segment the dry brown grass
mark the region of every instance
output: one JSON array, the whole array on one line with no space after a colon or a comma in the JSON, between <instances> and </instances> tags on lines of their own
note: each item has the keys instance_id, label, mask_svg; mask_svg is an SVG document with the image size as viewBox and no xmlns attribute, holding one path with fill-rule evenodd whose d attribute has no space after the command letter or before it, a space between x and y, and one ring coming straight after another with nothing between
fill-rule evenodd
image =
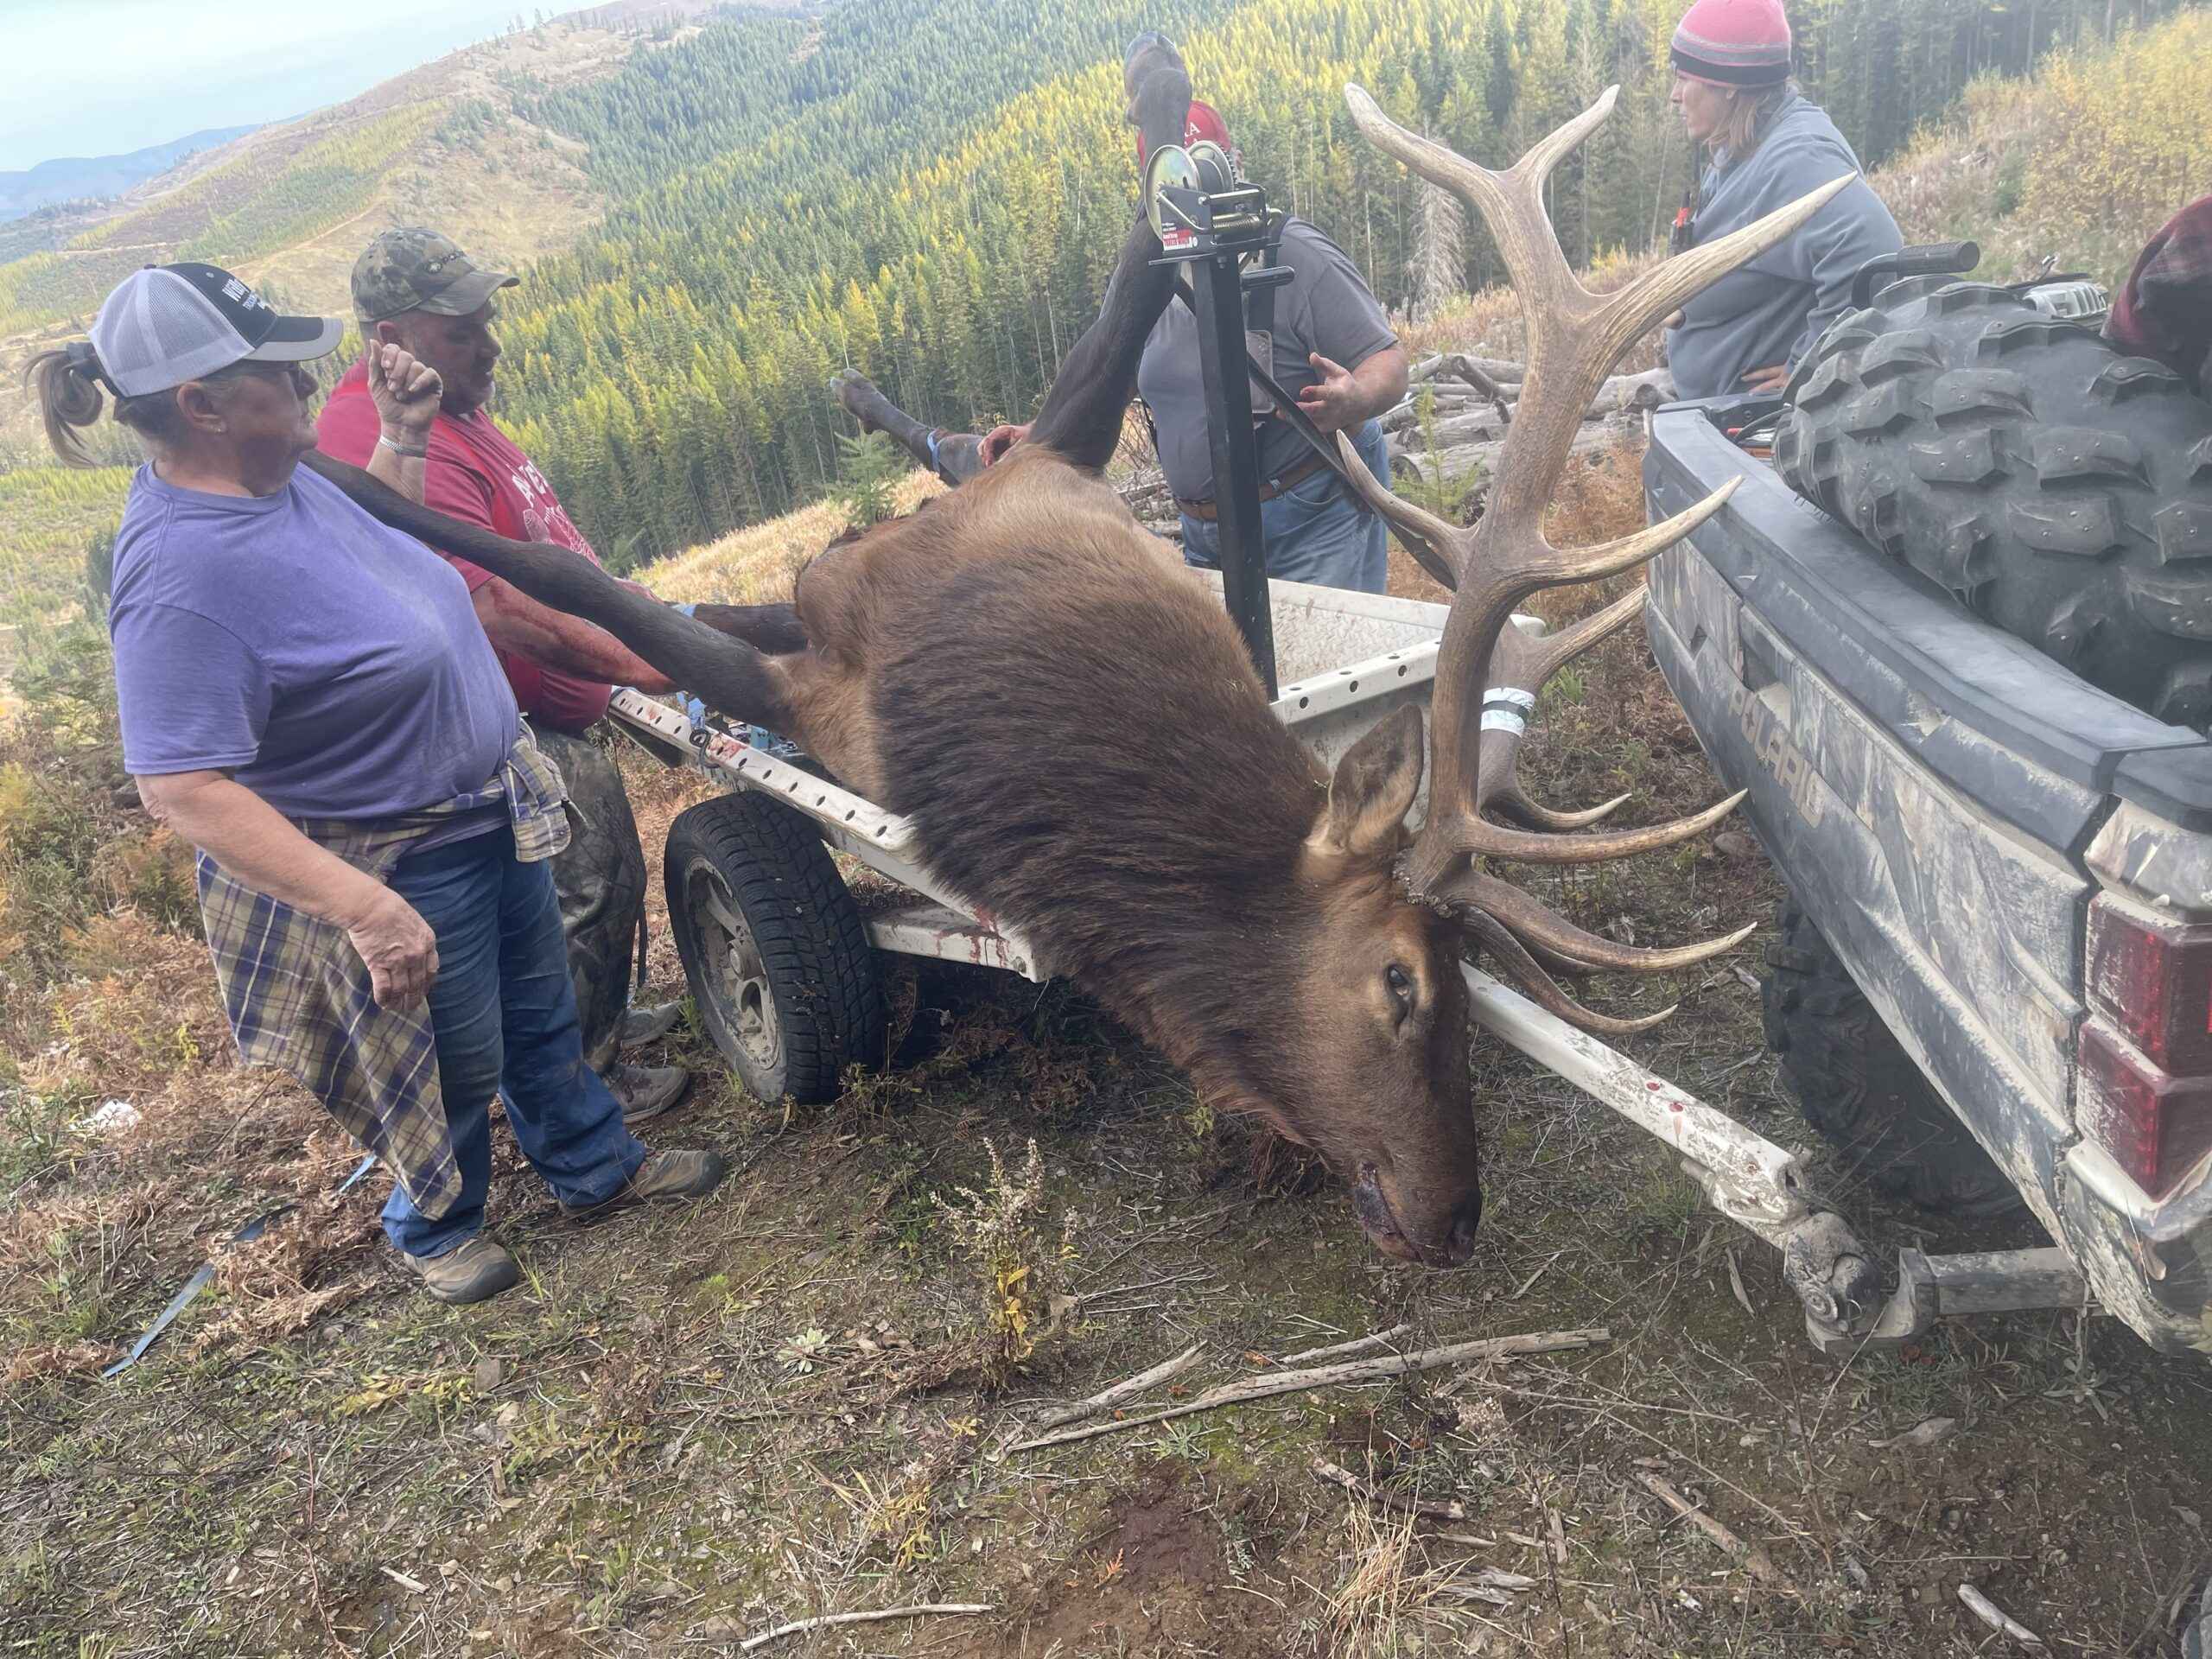
<instances>
[{"instance_id":1,"label":"dry brown grass","mask_svg":"<svg viewBox=\"0 0 2212 1659\"><path fill-rule=\"evenodd\" d=\"M1399 323L1399 339L1414 361L1438 352L1456 352L1524 362L1528 334L1520 302L1511 287L1499 284L1446 303L1433 316L1419 323ZM1580 276L1593 292L1611 292L1659 264L1659 254L1609 255ZM1615 372L1637 372L1657 365L1660 339L1656 330L1637 343L1624 358Z\"/></svg>"},{"instance_id":2,"label":"dry brown grass","mask_svg":"<svg viewBox=\"0 0 2212 1659\"><path fill-rule=\"evenodd\" d=\"M848 525L845 510L836 503L823 500L783 517L736 531L715 541L657 563L638 572L638 579L660 597L670 601L757 604L789 601L798 573ZM923 500L944 492L944 486L931 474L917 470L899 483L893 492L896 512L912 512Z\"/></svg>"}]
</instances>

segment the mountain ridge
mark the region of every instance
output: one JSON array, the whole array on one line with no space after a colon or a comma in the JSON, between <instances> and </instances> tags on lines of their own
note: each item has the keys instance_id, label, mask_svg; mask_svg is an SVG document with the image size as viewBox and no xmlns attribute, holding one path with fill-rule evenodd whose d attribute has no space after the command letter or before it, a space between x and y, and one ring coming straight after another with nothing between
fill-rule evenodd
<instances>
[{"instance_id":1,"label":"mountain ridge","mask_svg":"<svg viewBox=\"0 0 2212 1659\"><path fill-rule=\"evenodd\" d=\"M273 124L257 123L203 129L170 141L108 156L55 157L41 161L25 169L0 171L0 223L10 222L42 207L89 199L106 199L118 196L135 185L169 171L197 152L215 149Z\"/></svg>"}]
</instances>

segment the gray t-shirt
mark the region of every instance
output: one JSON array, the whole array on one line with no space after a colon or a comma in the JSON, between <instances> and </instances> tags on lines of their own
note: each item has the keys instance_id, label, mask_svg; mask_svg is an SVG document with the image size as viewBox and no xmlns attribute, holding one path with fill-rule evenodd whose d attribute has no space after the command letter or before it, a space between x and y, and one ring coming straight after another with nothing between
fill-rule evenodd
<instances>
[{"instance_id":1,"label":"gray t-shirt","mask_svg":"<svg viewBox=\"0 0 2212 1659\"><path fill-rule=\"evenodd\" d=\"M1294 272L1294 279L1274 290L1272 374L1293 396L1320 378L1307 360L1316 352L1351 370L1397 341L1385 314L1348 257L1318 228L1294 216L1286 223L1279 262ZM1179 299L1169 304L1146 343L1139 370L1138 387L1157 424L1160 460L1169 488L1181 499L1210 501L1215 494L1195 317ZM1311 452L1285 422L1269 417L1259 424L1261 474L1267 479L1295 465Z\"/></svg>"}]
</instances>

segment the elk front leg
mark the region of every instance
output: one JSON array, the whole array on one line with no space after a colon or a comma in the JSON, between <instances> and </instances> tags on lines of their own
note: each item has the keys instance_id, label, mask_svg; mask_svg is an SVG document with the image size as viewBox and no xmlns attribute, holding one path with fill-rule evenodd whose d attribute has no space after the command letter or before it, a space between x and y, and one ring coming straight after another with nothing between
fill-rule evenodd
<instances>
[{"instance_id":1,"label":"elk front leg","mask_svg":"<svg viewBox=\"0 0 2212 1659\"><path fill-rule=\"evenodd\" d=\"M868 432L887 432L923 466L931 469L949 486L956 487L983 470L979 435L929 428L894 404L872 381L855 370L844 369L830 378L830 389L833 398Z\"/></svg>"},{"instance_id":2,"label":"elk front leg","mask_svg":"<svg viewBox=\"0 0 2212 1659\"><path fill-rule=\"evenodd\" d=\"M372 516L441 551L482 566L541 603L595 623L662 673L721 710L771 729L786 729L791 715L785 677L760 650L623 584L579 553L551 543L515 542L413 502L358 467L312 451L302 463L333 483Z\"/></svg>"},{"instance_id":3,"label":"elk front leg","mask_svg":"<svg viewBox=\"0 0 2212 1659\"><path fill-rule=\"evenodd\" d=\"M1172 297L1177 267L1153 265L1162 251L1141 207L1120 252L1101 314L1065 359L1028 440L1054 450L1079 468L1101 470L1118 443L1126 410L1135 391L1139 362L1146 340ZM1164 67L1147 74L1135 95L1139 122L1148 153L1184 143L1192 93L1187 75L1179 68Z\"/></svg>"},{"instance_id":4,"label":"elk front leg","mask_svg":"<svg viewBox=\"0 0 2212 1659\"><path fill-rule=\"evenodd\" d=\"M691 607L694 619L721 633L734 638L772 656L803 652L810 648L795 605L789 602L757 606L719 605L702 602Z\"/></svg>"}]
</instances>

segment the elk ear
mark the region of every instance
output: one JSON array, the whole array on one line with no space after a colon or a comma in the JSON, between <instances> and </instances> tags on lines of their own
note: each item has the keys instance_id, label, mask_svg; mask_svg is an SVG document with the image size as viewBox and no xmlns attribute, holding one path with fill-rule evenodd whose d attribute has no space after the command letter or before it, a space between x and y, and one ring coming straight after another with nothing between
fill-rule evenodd
<instances>
[{"instance_id":1,"label":"elk ear","mask_svg":"<svg viewBox=\"0 0 2212 1659\"><path fill-rule=\"evenodd\" d=\"M1330 787L1328 804L1308 843L1318 850L1357 855L1375 855L1395 850L1404 818L1419 791L1426 763L1421 707L1410 702L1383 720L1353 746L1337 765Z\"/></svg>"}]
</instances>

